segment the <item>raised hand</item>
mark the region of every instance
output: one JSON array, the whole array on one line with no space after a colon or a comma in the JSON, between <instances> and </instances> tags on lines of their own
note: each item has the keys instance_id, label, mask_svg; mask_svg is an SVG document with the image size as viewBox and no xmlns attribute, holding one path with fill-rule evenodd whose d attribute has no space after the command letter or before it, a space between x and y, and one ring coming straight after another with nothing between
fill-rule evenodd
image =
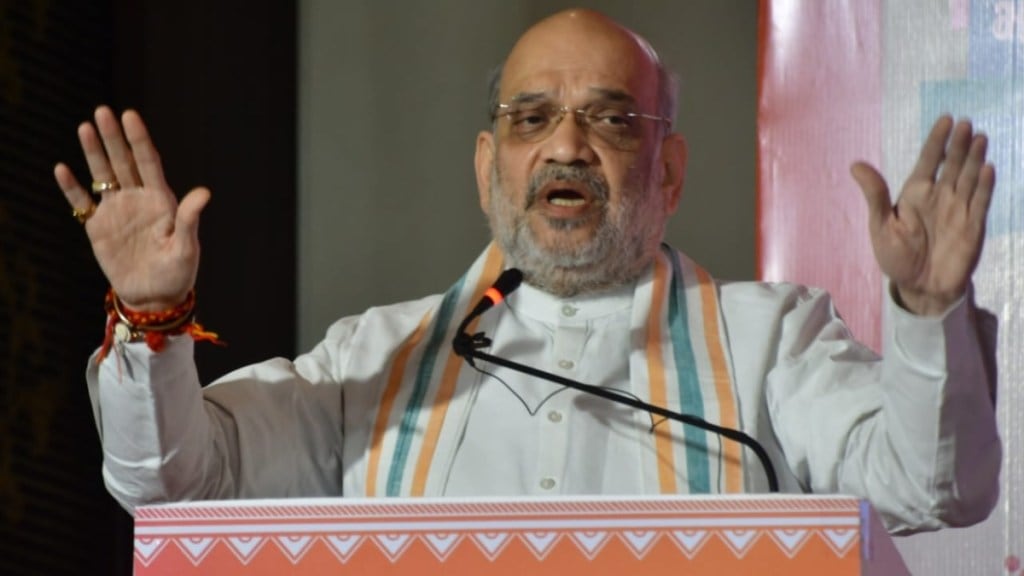
<instances>
[{"instance_id":1,"label":"raised hand","mask_svg":"<svg viewBox=\"0 0 1024 576\"><path fill-rule=\"evenodd\" d=\"M924 315L940 314L964 294L979 259L985 235L986 217L995 182L995 168L986 161L987 137L980 133L975 134L969 121L954 122L948 115L937 120L924 144L912 173L904 185L895 205L891 203L888 185L877 170L866 163L858 162L852 166L851 173L861 188L868 203L870 232L874 253L882 271L894 283L903 306L913 313Z\"/></svg>"},{"instance_id":2,"label":"raised hand","mask_svg":"<svg viewBox=\"0 0 1024 576\"><path fill-rule=\"evenodd\" d=\"M158 153L140 116L132 110L123 113L120 123L109 107L101 106L95 112L95 125L85 122L79 126L78 135L93 182L93 189L103 189L97 204L88 190L82 187L66 164L60 163L54 169L56 180L76 214L83 223L99 265L117 294L128 307L141 311L167 310L184 301L195 282L199 259L198 225L200 213L211 196L206 188L194 188L179 203L166 182Z\"/></svg>"}]
</instances>

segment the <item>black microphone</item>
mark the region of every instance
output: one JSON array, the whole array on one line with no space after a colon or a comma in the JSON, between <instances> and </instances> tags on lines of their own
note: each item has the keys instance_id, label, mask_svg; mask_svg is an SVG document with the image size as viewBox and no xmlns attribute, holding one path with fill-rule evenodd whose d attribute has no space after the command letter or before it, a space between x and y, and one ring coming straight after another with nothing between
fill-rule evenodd
<instances>
[{"instance_id":1,"label":"black microphone","mask_svg":"<svg viewBox=\"0 0 1024 576\"><path fill-rule=\"evenodd\" d=\"M465 358L473 366L472 358L467 352L478 348L490 346L491 342L482 332L471 335L466 332L469 325L473 320L501 301L509 294L518 288L523 278L522 272L516 268L511 268L502 272L490 288L486 290L482 298L463 320L460 324L452 343L453 348L457 355Z\"/></svg>"},{"instance_id":2,"label":"black microphone","mask_svg":"<svg viewBox=\"0 0 1024 576\"><path fill-rule=\"evenodd\" d=\"M466 332L469 323L488 309L500 302L519 286L522 280L522 272L513 268L503 272L477 305L466 317L460 325L452 342L454 352L475 368L474 358L597 396L659 416L694 426L740 443L752 450L760 461L766 475L770 493L777 493L779 489L775 470L764 448L753 438L742 431L716 425L693 415L678 413L647 403L618 391L582 383L480 351L479 349L489 347L492 342L481 332L471 335Z\"/></svg>"}]
</instances>

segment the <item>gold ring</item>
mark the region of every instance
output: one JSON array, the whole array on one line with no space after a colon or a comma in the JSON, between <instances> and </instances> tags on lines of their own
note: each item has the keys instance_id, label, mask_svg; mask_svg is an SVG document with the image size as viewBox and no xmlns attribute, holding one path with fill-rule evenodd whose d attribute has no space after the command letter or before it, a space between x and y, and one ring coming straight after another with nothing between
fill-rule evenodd
<instances>
[{"instance_id":1,"label":"gold ring","mask_svg":"<svg viewBox=\"0 0 1024 576\"><path fill-rule=\"evenodd\" d=\"M91 189L94 194L98 194L109 191L116 191L120 189L120 184L115 180L110 181L93 181L91 185Z\"/></svg>"},{"instance_id":2,"label":"gold ring","mask_svg":"<svg viewBox=\"0 0 1024 576\"><path fill-rule=\"evenodd\" d=\"M72 212L72 216L84 225L89 218L95 213L96 208L96 204L90 204L88 208L82 210L75 208Z\"/></svg>"}]
</instances>

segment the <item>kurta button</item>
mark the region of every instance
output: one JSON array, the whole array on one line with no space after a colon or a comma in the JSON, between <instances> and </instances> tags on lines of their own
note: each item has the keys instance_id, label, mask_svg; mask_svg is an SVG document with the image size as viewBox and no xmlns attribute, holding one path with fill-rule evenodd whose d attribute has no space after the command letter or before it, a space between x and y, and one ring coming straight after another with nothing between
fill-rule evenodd
<instances>
[{"instance_id":1,"label":"kurta button","mask_svg":"<svg viewBox=\"0 0 1024 576\"><path fill-rule=\"evenodd\" d=\"M558 366L563 369L567 370L571 370L574 366L575 365L573 361L563 359L558 362Z\"/></svg>"},{"instance_id":2,"label":"kurta button","mask_svg":"<svg viewBox=\"0 0 1024 576\"><path fill-rule=\"evenodd\" d=\"M556 479L549 477L544 477L540 482L540 487L545 490L550 490L554 488L556 484Z\"/></svg>"},{"instance_id":3,"label":"kurta button","mask_svg":"<svg viewBox=\"0 0 1024 576\"><path fill-rule=\"evenodd\" d=\"M558 423L562 421L563 417L562 412L555 410L553 410L548 413L548 420L554 423Z\"/></svg>"},{"instance_id":4,"label":"kurta button","mask_svg":"<svg viewBox=\"0 0 1024 576\"><path fill-rule=\"evenodd\" d=\"M561 311L564 316L568 317L572 317L577 313L577 308L567 304L562 307Z\"/></svg>"}]
</instances>

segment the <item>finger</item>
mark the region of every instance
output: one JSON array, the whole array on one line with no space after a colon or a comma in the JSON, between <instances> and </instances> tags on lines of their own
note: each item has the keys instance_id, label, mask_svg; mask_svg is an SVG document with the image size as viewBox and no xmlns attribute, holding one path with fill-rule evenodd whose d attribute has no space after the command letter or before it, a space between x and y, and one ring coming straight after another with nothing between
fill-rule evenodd
<instances>
[{"instance_id":1,"label":"finger","mask_svg":"<svg viewBox=\"0 0 1024 576\"><path fill-rule=\"evenodd\" d=\"M969 210L970 217L981 226L985 224L988 210L990 206L995 184L996 178L995 168L990 162L980 168L977 184L970 201Z\"/></svg>"},{"instance_id":2,"label":"finger","mask_svg":"<svg viewBox=\"0 0 1024 576\"><path fill-rule=\"evenodd\" d=\"M116 181L116 177L110 164L102 142L95 128L91 123L85 122L80 125L78 131L79 140L82 147L92 180L96 182L111 182ZM112 191L103 192L104 196L113 193Z\"/></svg>"},{"instance_id":3,"label":"finger","mask_svg":"<svg viewBox=\"0 0 1024 576\"><path fill-rule=\"evenodd\" d=\"M141 182L136 174L134 157L125 139L121 125L111 109L106 106L99 106L95 113L95 122L115 176L123 188L140 186Z\"/></svg>"},{"instance_id":4,"label":"finger","mask_svg":"<svg viewBox=\"0 0 1024 576\"><path fill-rule=\"evenodd\" d=\"M961 121L956 124L953 130L947 146L945 158L938 181L940 188L955 191L955 187L968 154L968 150L972 145L972 127L970 121Z\"/></svg>"},{"instance_id":5,"label":"finger","mask_svg":"<svg viewBox=\"0 0 1024 576\"><path fill-rule=\"evenodd\" d=\"M91 196L80 184L73 174L69 167L62 163L58 163L54 169L54 176L65 197L74 212L84 213L94 209L94 204Z\"/></svg>"},{"instance_id":6,"label":"finger","mask_svg":"<svg viewBox=\"0 0 1024 576\"><path fill-rule=\"evenodd\" d=\"M985 160L987 152L988 138L983 134L979 133L973 138L962 169L955 185L955 192L959 195L963 195L968 202L971 198L971 196L976 190L979 183L979 174L985 164Z\"/></svg>"},{"instance_id":7,"label":"finger","mask_svg":"<svg viewBox=\"0 0 1024 576\"><path fill-rule=\"evenodd\" d=\"M54 175L57 182L65 197L71 206L76 209L85 209L93 202L88 192L79 183L68 166L62 163L58 163L54 169Z\"/></svg>"},{"instance_id":8,"label":"finger","mask_svg":"<svg viewBox=\"0 0 1024 576\"><path fill-rule=\"evenodd\" d=\"M934 124L921 150L919 157L911 174L911 179L926 179L930 181L934 180L938 169L945 155L946 141L952 128L953 120L949 115L942 115Z\"/></svg>"},{"instance_id":9,"label":"finger","mask_svg":"<svg viewBox=\"0 0 1024 576\"><path fill-rule=\"evenodd\" d=\"M181 201L178 208L175 228L183 233L187 233L195 237L198 233L199 216L201 212L210 200L211 194L207 188L203 187L192 189Z\"/></svg>"},{"instance_id":10,"label":"finger","mask_svg":"<svg viewBox=\"0 0 1024 576\"><path fill-rule=\"evenodd\" d=\"M161 161L157 150L140 115L135 110L127 110L122 116L122 122L126 136L131 147L142 184L146 186L154 187L169 191L162 168Z\"/></svg>"},{"instance_id":11,"label":"finger","mask_svg":"<svg viewBox=\"0 0 1024 576\"><path fill-rule=\"evenodd\" d=\"M864 162L857 162L851 168L851 174L861 189L867 203L869 221L869 225L872 231L877 230L892 215L893 209L889 189L883 177L874 167Z\"/></svg>"}]
</instances>

